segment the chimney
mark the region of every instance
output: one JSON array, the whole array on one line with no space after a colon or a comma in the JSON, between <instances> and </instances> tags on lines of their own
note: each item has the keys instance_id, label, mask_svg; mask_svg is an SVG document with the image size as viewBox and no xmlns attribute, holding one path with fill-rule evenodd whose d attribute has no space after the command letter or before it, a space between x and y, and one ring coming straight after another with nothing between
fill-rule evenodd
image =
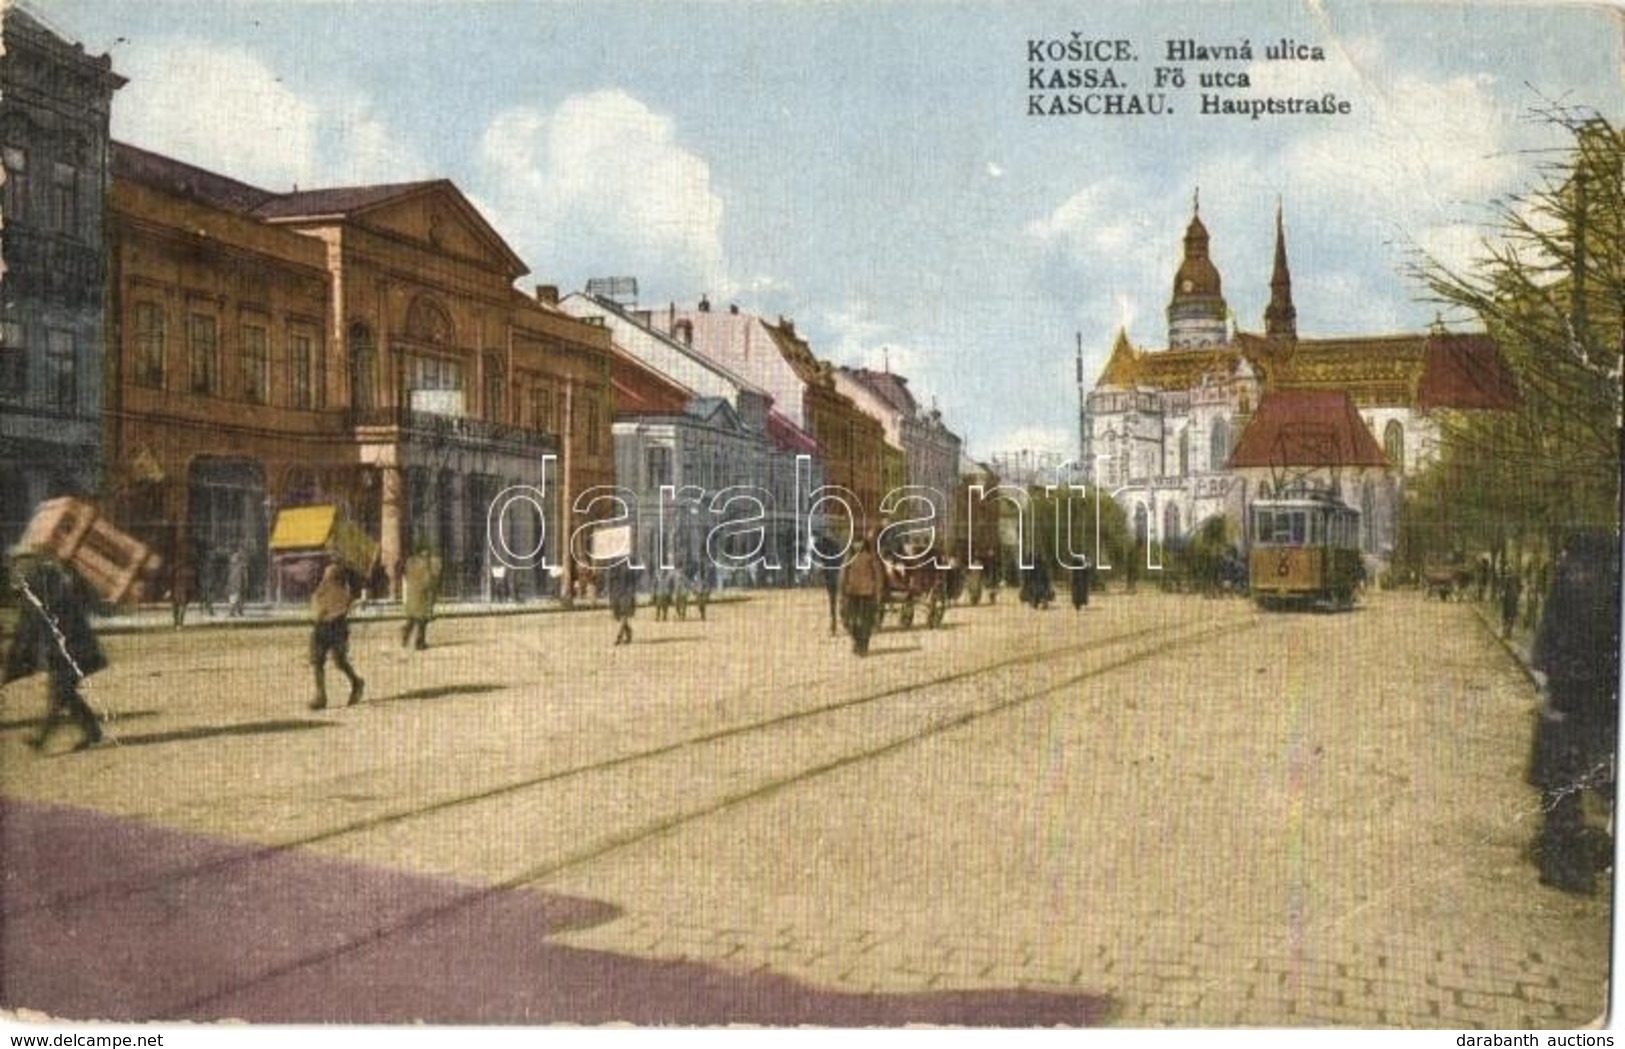
<instances>
[{"instance_id":1,"label":"chimney","mask_svg":"<svg viewBox=\"0 0 1625 1049\"><path fill-rule=\"evenodd\" d=\"M729 313L732 315L739 315L739 308L737 303L731 303L729 307Z\"/></svg>"},{"instance_id":2,"label":"chimney","mask_svg":"<svg viewBox=\"0 0 1625 1049\"><path fill-rule=\"evenodd\" d=\"M779 327L788 335L795 336L795 328L793 319L780 315L779 320Z\"/></svg>"},{"instance_id":3,"label":"chimney","mask_svg":"<svg viewBox=\"0 0 1625 1049\"><path fill-rule=\"evenodd\" d=\"M535 299L540 304L550 306L558 306L559 298L559 290L557 285L541 284L535 286Z\"/></svg>"},{"instance_id":4,"label":"chimney","mask_svg":"<svg viewBox=\"0 0 1625 1049\"><path fill-rule=\"evenodd\" d=\"M711 304L708 298L703 294L698 304L698 311L704 313L709 312L711 308Z\"/></svg>"}]
</instances>

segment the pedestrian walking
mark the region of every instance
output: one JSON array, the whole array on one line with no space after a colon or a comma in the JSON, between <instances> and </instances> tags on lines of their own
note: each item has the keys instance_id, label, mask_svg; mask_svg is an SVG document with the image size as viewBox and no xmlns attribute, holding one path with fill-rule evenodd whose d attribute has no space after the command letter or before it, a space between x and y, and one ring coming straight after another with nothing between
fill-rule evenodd
<instances>
[{"instance_id":1,"label":"pedestrian walking","mask_svg":"<svg viewBox=\"0 0 1625 1049\"><path fill-rule=\"evenodd\" d=\"M1054 599L1054 589L1051 581L1048 567L1043 558L1035 558L1033 565L1025 571L1021 599L1036 611L1046 609Z\"/></svg>"},{"instance_id":2,"label":"pedestrian walking","mask_svg":"<svg viewBox=\"0 0 1625 1049\"><path fill-rule=\"evenodd\" d=\"M1520 577L1516 571L1509 571L1502 584L1500 597L1501 609L1501 638L1509 639L1516 621L1522 592L1522 585Z\"/></svg>"},{"instance_id":3,"label":"pedestrian walking","mask_svg":"<svg viewBox=\"0 0 1625 1049\"><path fill-rule=\"evenodd\" d=\"M441 583L443 566L441 558L430 551L427 546L420 546L406 561L402 578L403 611L406 618L401 637L402 647L410 645L419 651L427 649L426 634L427 626L433 615Z\"/></svg>"},{"instance_id":4,"label":"pedestrian walking","mask_svg":"<svg viewBox=\"0 0 1625 1049\"><path fill-rule=\"evenodd\" d=\"M1089 604L1092 566L1086 558L1082 558L1082 563L1069 568L1071 596L1071 602L1076 612Z\"/></svg>"},{"instance_id":5,"label":"pedestrian walking","mask_svg":"<svg viewBox=\"0 0 1625 1049\"><path fill-rule=\"evenodd\" d=\"M836 550L832 537L825 535L819 537L814 544L819 557L819 568L827 598L829 634L832 638L839 635L840 578L841 568L839 562L840 552Z\"/></svg>"},{"instance_id":6,"label":"pedestrian walking","mask_svg":"<svg viewBox=\"0 0 1625 1049\"><path fill-rule=\"evenodd\" d=\"M239 547L232 550L227 564L226 587L228 602L228 617L242 617L248 582L248 558L244 550Z\"/></svg>"},{"instance_id":7,"label":"pedestrian walking","mask_svg":"<svg viewBox=\"0 0 1625 1049\"><path fill-rule=\"evenodd\" d=\"M708 606L713 585L712 578L712 568L708 565L702 564L697 570L697 581L695 590L696 606L699 618L703 623L706 619Z\"/></svg>"},{"instance_id":8,"label":"pedestrian walking","mask_svg":"<svg viewBox=\"0 0 1625 1049\"><path fill-rule=\"evenodd\" d=\"M1533 779L1542 792L1543 823L1539 837L1540 882L1570 893L1594 893L1601 851L1612 854L1612 847L1601 850L1584 826L1583 792L1594 788L1613 804L1618 713L1620 621L1620 538L1617 532L1601 531L1578 534L1565 545L1537 633L1532 658L1534 668L1545 675L1546 695L1536 740Z\"/></svg>"},{"instance_id":9,"label":"pedestrian walking","mask_svg":"<svg viewBox=\"0 0 1625 1049\"><path fill-rule=\"evenodd\" d=\"M678 620L686 620L689 601L689 582L687 573L673 569L674 577L673 584L675 609Z\"/></svg>"},{"instance_id":10,"label":"pedestrian walking","mask_svg":"<svg viewBox=\"0 0 1625 1049\"><path fill-rule=\"evenodd\" d=\"M338 563L326 565L322 579L312 596L312 608L315 624L310 644L310 661L314 670L316 693L310 704L312 710L322 710L328 705L325 684L325 665L330 654L336 667L348 678L351 686L347 705L355 705L362 697L365 682L350 664L348 653L349 627L348 618L354 599L345 571Z\"/></svg>"},{"instance_id":11,"label":"pedestrian walking","mask_svg":"<svg viewBox=\"0 0 1625 1049\"><path fill-rule=\"evenodd\" d=\"M624 559L607 569L607 585L610 609L613 617L619 625L614 645L630 644L632 640L631 621L635 614L637 594L637 573Z\"/></svg>"},{"instance_id":12,"label":"pedestrian walking","mask_svg":"<svg viewBox=\"0 0 1625 1049\"><path fill-rule=\"evenodd\" d=\"M187 608L196 590L196 572L191 562L187 561L179 564L172 570L170 593L170 599L173 625L178 629L184 626Z\"/></svg>"},{"instance_id":13,"label":"pedestrian walking","mask_svg":"<svg viewBox=\"0 0 1625 1049\"><path fill-rule=\"evenodd\" d=\"M107 666L107 660L89 620L89 599L83 583L71 569L28 547L13 549L13 584L20 598L20 614L0 684L26 677L44 668L49 677L49 708L39 731L28 743L33 749L42 749L64 713L78 722L84 734L73 749L77 751L101 744L105 736L100 721L79 690L84 679Z\"/></svg>"},{"instance_id":14,"label":"pedestrian walking","mask_svg":"<svg viewBox=\"0 0 1625 1049\"><path fill-rule=\"evenodd\" d=\"M656 576L654 597L655 611L657 621L666 621L669 615L675 586L675 569L668 568L659 571Z\"/></svg>"},{"instance_id":15,"label":"pedestrian walking","mask_svg":"<svg viewBox=\"0 0 1625 1049\"><path fill-rule=\"evenodd\" d=\"M858 541L856 553L842 574L841 585L845 606L845 623L853 641L853 652L861 656L868 655L870 640L876 624L879 602L884 586L884 566L868 539Z\"/></svg>"}]
</instances>

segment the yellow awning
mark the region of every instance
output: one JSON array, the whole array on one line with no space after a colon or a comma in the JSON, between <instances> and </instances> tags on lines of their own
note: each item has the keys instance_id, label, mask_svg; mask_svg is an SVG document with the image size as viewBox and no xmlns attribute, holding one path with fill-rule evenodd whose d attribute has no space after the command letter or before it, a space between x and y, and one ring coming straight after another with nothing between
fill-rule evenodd
<instances>
[{"instance_id":1,"label":"yellow awning","mask_svg":"<svg viewBox=\"0 0 1625 1049\"><path fill-rule=\"evenodd\" d=\"M269 545L272 551L282 550L320 548L326 545L332 533L337 515L337 507L330 505L317 505L282 510L278 512Z\"/></svg>"}]
</instances>

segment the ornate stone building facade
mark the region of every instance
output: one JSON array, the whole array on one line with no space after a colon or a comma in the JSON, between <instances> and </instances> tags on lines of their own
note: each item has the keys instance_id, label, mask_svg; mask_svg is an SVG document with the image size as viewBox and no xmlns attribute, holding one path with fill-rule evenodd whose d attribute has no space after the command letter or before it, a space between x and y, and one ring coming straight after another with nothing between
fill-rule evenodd
<instances>
[{"instance_id":1,"label":"ornate stone building facade","mask_svg":"<svg viewBox=\"0 0 1625 1049\"><path fill-rule=\"evenodd\" d=\"M6 178L0 190L0 470L0 549L16 539L37 501L56 494L93 492L100 486L102 461L101 436L105 249L102 216L108 180L109 117L112 94L124 84L106 56L93 56L61 39L23 9L11 3L0 9L5 50L0 57L0 153Z\"/></svg>"},{"instance_id":2,"label":"ornate stone building facade","mask_svg":"<svg viewBox=\"0 0 1625 1049\"><path fill-rule=\"evenodd\" d=\"M1430 410L1475 402L1484 391L1468 387L1501 382L1504 371L1494 344L1482 336L1434 333L1305 338L1298 334L1283 220L1278 210L1270 296L1261 333L1234 330L1219 274L1210 257L1210 236L1198 213L1192 215L1167 310L1167 347L1141 350L1120 330L1107 362L1091 388L1083 389L1080 354L1081 458L1094 484L1117 495L1141 531L1177 541L1217 514L1238 525L1251 498L1268 494L1270 480L1230 469L1229 458L1265 390L1331 390L1347 392L1386 458L1386 469L1365 470L1344 493L1362 515L1362 546L1377 556L1392 550L1404 481L1431 458L1438 431Z\"/></svg>"},{"instance_id":3,"label":"ornate stone building facade","mask_svg":"<svg viewBox=\"0 0 1625 1049\"><path fill-rule=\"evenodd\" d=\"M116 144L110 232L114 297L109 334L109 492L122 522L160 543L175 563L194 562L205 585L227 550L247 549L256 581L268 579L266 537L279 509L329 503L380 543L380 562L391 575L420 542L441 553L451 594L483 594L492 566L485 540L489 504L502 488L523 483L547 492L547 551L564 563L562 540L581 523L565 512L578 492L614 481L609 333L561 313L545 291L533 299L512 288L526 267L450 182L442 180L277 194L124 144ZM534 523L515 523L514 541L523 547L534 537Z\"/></svg>"}]
</instances>

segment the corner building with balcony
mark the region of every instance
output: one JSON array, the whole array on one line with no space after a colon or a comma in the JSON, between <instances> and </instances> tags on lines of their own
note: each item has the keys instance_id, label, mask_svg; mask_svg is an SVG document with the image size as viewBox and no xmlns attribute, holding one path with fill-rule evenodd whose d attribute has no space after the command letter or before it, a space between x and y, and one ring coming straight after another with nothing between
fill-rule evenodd
<instances>
[{"instance_id":1,"label":"corner building with balcony","mask_svg":"<svg viewBox=\"0 0 1625 1049\"><path fill-rule=\"evenodd\" d=\"M486 542L487 508L502 488L528 484L545 492L545 537L533 515L515 515L513 546L541 544L562 563L574 494L613 481L609 334L561 313L547 288L531 298L513 288L526 267L451 182L445 180L275 193L125 144L115 144L113 206L110 219L114 298L110 324L109 487L120 519L182 563L191 562L205 588L234 547L248 551L255 593L275 591L266 544L271 523L280 509L328 503L380 543L380 565L393 591L403 559L420 543L441 554L449 595L486 594L493 564ZM547 585L540 571L516 584L522 596Z\"/></svg>"}]
</instances>

